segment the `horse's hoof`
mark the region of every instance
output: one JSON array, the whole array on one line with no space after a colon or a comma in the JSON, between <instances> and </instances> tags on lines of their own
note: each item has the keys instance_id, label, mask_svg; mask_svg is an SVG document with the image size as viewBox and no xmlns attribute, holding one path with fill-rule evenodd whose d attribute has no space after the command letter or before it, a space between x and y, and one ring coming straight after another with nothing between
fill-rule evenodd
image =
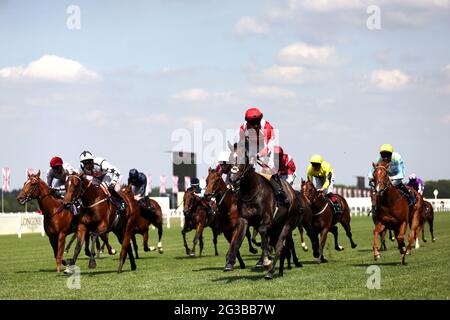
<instances>
[{"instance_id":1,"label":"horse's hoof","mask_svg":"<svg viewBox=\"0 0 450 320\"><path fill-rule=\"evenodd\" d=\"M264 278L267 280L272 280L273 278L273 274L269 272L269 273L266 274Z\"/></svg>"},{"instance_id":2,"label":"horse's hoof","mask_svg":"<svg viewBox=\"0 0 450 320\"><path fill-rule=\"evenodd\" d=\"M114 255L118 252L114 249L111 249L111 253L108 254L110 255Z\"/></svg>"},{"instance_id":3,"label":"horse's hoof","mask_svg":"<svg viewBox=\"0 0 450 320\"><path fill-rule=\"evenodd\" d=\"M322 263L327 263L328 261L326 258L322 257L321 260Z\"/></svg>"},{"instance_id":4,"label":"horse's hoof","mask_svg":"<svg viewBox=\"0 0 450 320\"><path fill-rule=\"evenodd\" d=\"M245 264L241 264L243 265L240 265L240 269L245 269L246 265L245 267Z\"/></svg>"},{"instance_id":5,"label":"horse's hoof","mask_svg":"<svg viewBox=\"0 0 450 320\"><path fill-rule=\"evenodd\" d=\"M249 248L249 252L253 254L256 254L257 252L257 250L253 248Z\"/></svg>"},{"instance_id":6,"label":"horse's hoof","mask_svg":"<svg viewBox=\"0 0 450 320\"><path fill-rule=\"evenodd\" d=\"M391 241L395 241L395 238L393 237L390 238Z\"/></svg>"},{"instance_id":7,"label":"horse's hoof","mask_svg":"<svg viewBox=\"0 0 450 320\"><path fill-rule=\"evenodd\" d=\"M137 267L136 265L132 266L131 265L131 270L134 271L138 268Z\"/></svg>"},{"instance_id":8,"label":"horse's hoof","mask_svg":"<svg viewBox=\"0 0 450 320\"><path fill-rule=\"evenodd\" d=\"M89 262L89 266L88 264L89 269L95 269L96 267L96 263L94 260L93 262Z\"/></svg>"},{"instance_id":9,"label":"horse's hoof","mask_svg":"<svg viewBox=\"0 0 450 320\"><path fill-rule=\"evenodd\" d=\"M99 250L99 254L103 254L105 252L103 250Z\"/></svg>"},{"instance_id":10,"label":"horse's hoof","mask_svg":"<svg viewBox=\"0 0 450 320\"><path fill-rule=\"evenodd\" d=\"M228 264L227 263L224 269L224 273L225 272L233 271L234 267L232 266L234 265Z\"/></svg>"},{"instance_id":11,"label":"horse's hoof","mask_svg":"<svg viewBox=\"0 0 450 320\"><path fill-rule=\"evenodd\" d=\"M188 255L191 257L195 257L195 252L192 252Z\"/></svg>"},{"instance_id":12,"label":"horse's hoof","mask_svg":"<svg viewBox=\"0 0 450 320\"><path fill-rule=\"evenodd\" d=\"M298 262L293 264L295 265L295 267L299 268L303 267L302 263Z\"/></svg>"},{"instance_id":13,"label":"horse's hoof","mask_svg":"<svg viewBox=\"0 0 450 320\"><path fill-rule=\"evenodd\" d=\"M64 274L69 275L69 276L73 274L74 272L70 266L68 267L64 270Z\"/></svg>"},{"instance_id":14,"label":"horse's hoof","mask_svg":"<svg viewBox=\"0 0 450 320\"><path fill-rule=\"evenodd\" d=\"M302 248L304 252L307 252L308 250L308 248L306 244L302 243Z\"/></svg>"},{"instance_id":15,"label":"horse's hoof","mask_svg":"<svg viewBox=\"0 0 450 320\"><path fill-rule=\"evenodd\" d=\"M378 254L374 256L374 260L376 261L381 259L381 255L379 254Z\"/></svg>"},{"instance_id":16,"label":"horse's hoof","mask_svg":"<svg viewBox=\"0 0 450 320\"><path fill-rule=\"evenodd\" d=\"M149 252L150 250L148 247L144 247L144 252Z\"/></svg>"},{"instance_id":17,"label":"horse's hoof","mask_svg":"<svg viewBox=\"0 0 450 320\"><path fill-rule=\"evenodd\" d=\"M69 254L69 250L68 250L63 251L67 254L68 252Z\"/></svg>"},{"instance_id":18,"label":"horse's hoof","mask_svg":"<svg viewBox=\"0 0 450 320\"><path fill-rule=\"evenodd\" d=\"M118 274L122 273L122 271L123 270L119 269L117 271Z\"/></svg>"},{"instance_id":19,"label":"horse's hoof","mask_svg":"<svg viewBox=\"0 0 450 320\"><path fill-rule=\"evenodd\" d=\"M352 244L351 247L353 249L357 247L357 244Z\"/></svg>"},{"instance_id":20,"label":"horse's hoof","mask_svg":"<svg viewBox=\"0 0 450 320\"><path fill-rule=\"evenodd\" d=\"M163 254L164 251L163 248L159 248L158 251L160 254Z\"/></svg>"},{"instance_id":21,"label":"horse's hoof","mask_svg":"<svg viewBox=\"0 0 450 320\"><path fill-rule=\"evenodd\" d=\"M61 262L63 266L67 266L67 261L66 260L62 260L62 262Z\"/></svg>"},{"instance_id":22,"label":"horse's hoof","mask_svg":"<svg viewBox=\"0 0 450 320\"><path fill-rule=\"evenodd\" d=\"M344 247L339 245L340 246L335 247L335 250L338 251L343 251L344 249Z\"/></svg>"},{"instance_id":23,"label":"horse's hoof","mask_svg":"<svg viewBox=\"0 0 450 320\"><path fill-rule=\"evenodd\" d=\"M437 240L434 238L433 237L432 242L435 242Z\"/></svg>"},{"instance_id":24,"label":"horse's hoof","mask_svg":"<svg viewBox=\"0 0 450 320\"><path fill-rule=\"evenodd\" d=\"M150 251L156 251L156 247L152 246L149 247Z\"/></svg>"},{"instance_id":25,"label":"horse's hoof","mask_svg":"<svg viewBox=\"0 0 450 320\"><path fill-rule=\"evenodd\" d=\"M406 253L406 255L411 255L411 250L407 250Z\"/></svg>"}]
</instances>

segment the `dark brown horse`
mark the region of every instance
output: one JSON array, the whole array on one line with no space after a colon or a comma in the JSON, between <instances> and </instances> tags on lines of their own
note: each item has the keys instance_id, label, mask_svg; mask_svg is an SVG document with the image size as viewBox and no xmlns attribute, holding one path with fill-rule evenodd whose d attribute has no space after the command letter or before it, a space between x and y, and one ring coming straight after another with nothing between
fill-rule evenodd
<instances>
[{"instance_id":1,"label":"dark brown horse","mask_svg":"<svg viewBox=\"0 0 450 320\"><path fill-rule=\"evenodd\" d=\"M378 250L378 238L380 233L386 228L393 229L401 256L401 264L405 265L405 257L406 253L411 251L411 247L419 224L421 209L424 201L419 198L414 206L409 207L408 200L401 193L391 182L387 171L389 166L389 162L381 161L377 165L373 164L374 170L374 180L377 197L377 209L374 216L375 223L373 247L374 251L374 259L379 260L381 255ZM407 248L406 248L404 239L407 229L409 223L411 229ZM413 192L417 195L418 195L414 189Z\"/></svg>"},{"instance_id":2,"label":"dark brown horse","mask_svg":"<svg viewBox=\"0 0 450 320\"><path fill-rule=\"evenodd\" d=\"M301 183L301 188L312 210L312 225L316 238L320 233L320 245L314 251L314 257L316 257L318 263L327 262L327 259L324 257L323 252L326 242L328 232L330 232L334 235L335 245L335 250L340 251L344 249L338 242L338 229L336 224L339 222L346 232L346 234L350 241L351 247L354 248L357 246L352 239L350 220L351 220L349 207L345 199L339 195L334 195L339 203L342 212L338 218L334 214L334 210L330 202L322 192L317 191L312 181L304 181L302 178Z\"/></svg>"},{"instance_id":3,"label":"dark brown horse","mask_svg":"<svg viewBox=\"0 0 450 320\"><path fill-rule=\"evenodd\" d=\"M113 231L122 245L119 262L118 273L122 272L127 252L129 257L132 271L136 269L136 265L130 244L131 237L133 236L137 217L139 213L137 203L134 198L126 194L120 193L127 204L126 213L121 215L117 214L117 208L113 205L109 199L110 196L100 187L93 184L91 180L87 179L85 175L72 174L68 176L66 183L66 194L63 201L65 206L71 205L75 200L80 199L82 203L77 232L77 243L73 257L70 261L70 265L75 265L79 253L84 241L86 232L90 232L92 236L92 245L89 263L90 268L96 268L94 244L98 236L108 232ZM66 273L73 273L72 269L69 267Z\"/></svg>"},{"instance_id":4,"label":"dark brown horse","mask_svg":"<svg viewBox=\"0 0 450 320\"><path fill-rule=\"evenodd\" d=\"M228 189L220 174L216 170L209 169L207 178L206 179L206 183L205 198L208 199L215 198L217 202L218 211L215 215L213 227L219 234L223 233L228 242L236 241L235 237L241 234L241 230L238 229L238 225L243 227L244 223L239 216L237 205L237 195ZM254 254L258 252L252 245L252 240L249 229L245 233L248 240L249 247L249 251ZM238 250L236 255L241 269L245 268L245 264L242 259ZM228 251L226 261L227 261L231 251Z\"/></svg>"},{"instance_id":5,"label":"dark brown horse","mask_svg":"<svg viewBox=\"0 0 450 320\"><path fill-rule=\"evenodd\" d=\"M195 257L195 249L198 241L199 242L200 250L199 256L202 255L204 245L203 238L203 231L207 226L211 227L213 234L213 239L215 254L215 256L218 256L217 243L217 238L219 233L214 227L214 223L215 215L208 220L206 204L204 199L196 195L192 189L185 192L183 199L184 227L183 225L182 233L186 254ZM192 249L189 249L186 239L186 233L195 229L196 231L193 241L193 245Z\"/></svg>"},{"instance_id":6,"label":"dark brown horse","mask_svg":"<svg viewBox=\"0 0 450 320\"><path fill-rule=\"evenodd\" d=\"M429 229L431 234L432 240L432 242L435 242L434 232L433 228L435 227L433 226L434 220L434 210L432 204L429 202L424 200L424 208L422 218L423 216L423 224L421 225L422 233L422 238L424 242L428 242L427 241L425 237L425 223L429 223Z\"/></svg>"},{"instance_id":7,"label":"dark brown horse","mask_svg":"<svg viewBox=\"0 0 450 320\"><path fill-rule=\"evenodd\" d=\"M264 278L272 280L277 263L281 256L280 262L284 260L285 251L284 248L284 242L289 236L294 228L298 226L302 218L300 204L295 192L292 188L286 181L282 181L282 187L290 203L289 207L277 207L277 201L273 190L268 180L261 175L255 172L254 166L256 162L256 158L248 154L248 140L242 140L238 145L236 150L231 156L230 161L233 165L231 170L230 181L234 192L236 192L238 199L237 204L239 215L251 226L256 227L261 237L261 243L262 253L256 267L260 268L264 265L270 268ZM241 244L248 225L239 226L241 232L230 245L230 252L225 269L225 271L232 270L235 262L237 252ZM270 244L275 250L275 254L271 263L268 258L268 248Z\"/></svg>"},{"instance_id":8,"label":"dark brown horse","mask_svg":"<svg viewBox=\"0 0 450 320\"><path fill-rule=\"evenodd\" d=\"M158 252L162 254L164 252L161 239L163 232L163 223L162 210L159 204L155 200L145 197L138 201L139 210L139 214L136 219L136 227L134 232L143 236L143 248L145 252L152 251L153 247L148 247L148 238L149 226L152 225L158 230L158 245L157 243ZM132 241L136 259L139 259L138 248L135 235L132 236ZM122 192L125 193L131 197L135 197L134 196L131 190L131 185L122 187Z\"/></svg>"}]
</instances>

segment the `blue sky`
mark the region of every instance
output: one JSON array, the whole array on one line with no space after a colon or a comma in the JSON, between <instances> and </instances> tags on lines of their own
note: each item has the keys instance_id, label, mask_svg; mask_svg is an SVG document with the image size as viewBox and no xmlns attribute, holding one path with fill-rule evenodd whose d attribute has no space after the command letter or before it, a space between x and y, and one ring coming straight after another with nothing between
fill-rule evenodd
<instances>
[{"instance_id":1,"label":"blue sky","mask_svg":"<svg viewBox=\"0 0 450 320\"><path fill-rule=\"evenodd\" d=\"M78 166L78 155L86 149L106 158L125 174L133 167L152 174L155 182L161 174L171 175L170 155L163 152L177 145L170 138L177 128L193 133L195 126L222 131L237 129L242 122L245 109L256 105L280 132L280 141L285 150L293 156L298 168L298 176L303 176L309 156L320 152L334 167L338 183L354 184L356 175L366 175L370 162L376 158L379 145L390 142L405 159L408 173L414 172L425 179L449 178L446 163L450 155L447 140L450 135L450 18L448 1L403 0L379 1L352 0L218 1L199 0L133 1L126 4L118 1L0 1L0 118L4 135L0 166L12 168L12 188L20 187L25 179L25 169L29 167L46 171L49 159L54 155L60 155L74 166ZM372 3L380 8L381 30L370 30L366 27L367 7ZM70 15L65 12L70 5L77 5L81 11L80 30L69 30L65 24ZM199 165L200 176L205 175L209 163L205 162Z\"/></svg>"}]
</instances>

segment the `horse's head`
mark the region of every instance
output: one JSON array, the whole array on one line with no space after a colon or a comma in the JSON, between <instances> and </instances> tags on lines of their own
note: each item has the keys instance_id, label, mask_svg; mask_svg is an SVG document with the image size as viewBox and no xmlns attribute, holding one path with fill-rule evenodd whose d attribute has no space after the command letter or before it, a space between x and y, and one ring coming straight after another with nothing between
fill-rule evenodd
<instances>
[{"instance_id":1,"label":"horse's head","mask_svg":"<svg viewBox=\"0 0 450 320\"><path fill-rule=\"evenodd\" d=\"M183 212L185 216L187 216L193 212L193 210L199 201L197 196L193 193L195 192L191 190L189 190L185 192L183 199Z\"/></svg>"},{"instance_id":2,"label":"horse's head","mask_svg":"<svg viewBox=\"0 0 450 320\"><path fill-rule=\"evenodd\" d=\"M255 156L249 156L249 145L248 138L236 144L233 149L230 156L230 162L232 165L230 177L230 181L233 188L234 189L238 190L240 186L241 181L245 176L246 173L252 168L255 161Z\"/></svg>"},{"instance_id":3,"label":"horse's head","mask_svg":"<svg viewBox=\"0 0 450 320\"><path fill-rule=\"evenodd\" d=\"M310 203L314 203L318 198L320 195L320 194L315 187L312 181L306 180L301 179L301 190L303 194L304 194L306 198Z\"/></svg>"},{"instance_id":4,"label":"horse's head","mask_svg":"<svg viewBox=\"0 0 450 320\"><path fill-rule=\"evenodd\" d=\"M78 199L83 195L86 190L86 187L84 182L85 178L83 174L72 174L67 177L65 185L66 189L66 193L63 200L64 206L68 206Z\"/></svg>"},{"instance_id":5,"label":"horse's head","mask_svg":"<svg viewBox=\"0 0 450 320\"><path fill-rule=\"evenodd\" d=\"M225 188L226 188L225 184L223 181L221 176L216 170L209 168L208 173L208 175L206 179L206 188L204 196L206 199L210 199L211 197L215 196Z\"/></svg>"},{"instance_id":6,"label":"horse's head","mask_svg":"<svg viewBox=\"0 0 450 320\"><path fill-rule=\"evenodd\" d=\"M28 178L24 184L24 185L17 198L18 202L23 205L24 204L32 200L33 199L37 199L40 195L41 197L41 187L40 189L41 182L43 182L40 178L40 170L35 174L28 173Z\"/></svg>"},{"instance_id":7,"label":"horse's head","mask_svg":"<svg viewBox=\"0 0 450 320\"><path fill-rule=\"evenodd\" d=\"M127 185L122 185L120 189L122 193L123 193L130 196L134 196L132 192L132 185L131 183Z\"/></svg>"},{"instance_id":8,"label":"horse's head","mask_svg":"<svg viewBox=\"0 0 450 320\"><path fill-rule=\"evenodd\" d=\"M377 194L382 195L387 188L391 185L391 182L388 173L389 162L381 160L376 166L372 162L372 164L374 168L373 179L375 186L375 190Z\"/></svg>"}]
</instances>

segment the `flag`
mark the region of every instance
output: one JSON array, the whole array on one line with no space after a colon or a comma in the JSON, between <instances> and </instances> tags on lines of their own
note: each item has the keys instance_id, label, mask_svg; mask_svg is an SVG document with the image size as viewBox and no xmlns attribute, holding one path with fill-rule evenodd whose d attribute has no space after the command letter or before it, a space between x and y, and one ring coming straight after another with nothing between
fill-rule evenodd
<instances>
[{"instance_id":1,"label":"flag","mask_svg":"<svg viewBox=\"0 0 450 320\"><path fill-rule=\"evenodd\" d=\"M185 176L185 191L187 191L189 189L190 185L190 177Z\"/></svg>"},{"instance_id":2,"label":"flag","mask_svg":"<svg viewBox=\"0 0 450 320\"><path fill-rule=\"evenodd\" d=\"M177 176L173 176L173 188L172 192L174 193L178 193L179 192L178 187L178 183L179 177Z\"/></svg>"},{"instance_id":3,"label":"flag","mask_svg":"<svg viewBox=\"0 0 450 320\"><path fill-rule=\"evenodd\" d=\"M165 175L161 175L160 178L160 194L162 194L166 193L166 179Z\"/></svg>"},{"instance_id":4,"label":"flag","mask_svg":"<svg viewBox=\"0 0 450 320\"><path fill-rule=\"evenodd\" d=\"M3 191L9 191L10 185L10 169L8 168L3 168L2 173L2 187Z\"/></svg>"},{"instance_id":5,"label":"flag","mask_svg":"<svg viewBox=\"0 0 450 320\"><path fill-rule=\"evenodd\" d=\"M147 176L147 182L146 191L146 195L151 194L152 192L152 175L150 174L145 175Z\"/></svg>"}]
</instances>

